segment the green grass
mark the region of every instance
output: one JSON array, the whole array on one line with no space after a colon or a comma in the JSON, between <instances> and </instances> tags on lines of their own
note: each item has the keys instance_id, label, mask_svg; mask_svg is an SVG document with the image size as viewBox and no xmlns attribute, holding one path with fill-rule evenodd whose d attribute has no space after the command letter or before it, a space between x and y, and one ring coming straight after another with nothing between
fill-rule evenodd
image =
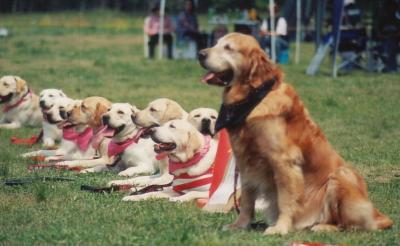
<instances>
[{"instance_id":1,"label":"green grass","mask_svg":"<svg viewBox=\"0 0 400 246\"><path fill-rule=\"evenodd\" d=\"M79 190L81 184L103 184L118 177L111 173L79 175L74 173L51 170L33 174L27 172L26 167L30 162L17 157L21 153L28 151L27 147L13 146L8 143L11 136L26 137L38 132L35 128L10 131L0 130L0 180L41 175L74 177L76 181L39 183L27 186L13 187L0 186L0 245L54 244L74 244L199 245L286 245L293 241L356 245L398 245L400 241L398 222L400 218L400 165L400 112L398 108L400 89L399 75L371 74L356 72L333 79L329 75L329 63L325 64L320 75L313 77L306 76L304 72L313 52L313 45L303 44L301 65L290 64L282 66L286 74L286 81L294 85L311 113L337 150L365 176L369 186L370 196L376 206L395 221L393 229L381 232L357 232L325 233L295 232L285 236L263 236L261 232L248 231L234 232L223 232L222 226L233 221L236 216L234 212L227 214L209 214L201 212L194 204L173 204L163 201L149 201L137 203L120 202L123 194L119 193L107 195L90 194ZM129 102L142 107L155 98L168 97L177 101L187 110L202 106L219 108L221 89L200 84L199 80L203 72L196 61L150 61L143 58L142 17L138 15L132 16L109 12L93 12L84 14L72 13L53 14L0 15L0 25L9 28L11 36L0 39L0 75L15 74L23 77L36 92L49 87L62 88L70 97L81 98L93 95L104 96L115 102Z\"/></svg>"}]
</instances>

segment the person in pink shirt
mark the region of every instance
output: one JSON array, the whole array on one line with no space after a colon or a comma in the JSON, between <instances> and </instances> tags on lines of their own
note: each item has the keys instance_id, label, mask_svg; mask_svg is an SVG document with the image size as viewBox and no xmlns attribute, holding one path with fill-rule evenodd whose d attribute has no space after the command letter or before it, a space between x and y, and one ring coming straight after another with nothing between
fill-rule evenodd
<instances>
[{"instance_id":1,"label":"person in pink shirt","mask_svg":"<svg viewBox=\"0 0 400 246\"><path fill-rule=\"evenodd\" d=\"M144 32L149 36L149 40L148 44L149 48L149 57L154 59L155 48L158 43L160 28L160 19L159 12L160 8L158 4L152 7L150 16L146 17L144 24ZM166 15L164 17L164 28L163 41L167 44L168 52L168 58L172 60L172 49L173 39L172 34L175 30L175 28L171 19L171 18Z\"/></svg>"}]
</instances>

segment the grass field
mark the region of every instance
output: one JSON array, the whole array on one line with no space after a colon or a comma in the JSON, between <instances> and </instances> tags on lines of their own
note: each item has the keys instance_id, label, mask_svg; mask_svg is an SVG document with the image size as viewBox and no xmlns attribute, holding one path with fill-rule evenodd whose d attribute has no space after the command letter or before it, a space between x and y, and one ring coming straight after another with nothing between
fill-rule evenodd
<instances>
[{"instance_id":1,"label":"grass field","mask_svg":"<svg viewBox=\"0 0 400 246\"><path fill-rule=\"evenodd\" d=\"M27 173L26 167L30 162L19 158L18 154L29 150L25 147L13 146L8 143L11 136L26 137L38 132L37 128L11 131L0 130L0 180L41 175L74 177L74 182L38 183L29 186L11 187L0 185L0 245L82 244L100 245L117 244L144 245L248 245L256 244L269 245L287 245L291 242L318 242L351 245L400 245L399 225L400 215L400 111L398 107L400 96L400 75L372 74L357 72L334 79L329 76L329 68L327 63L320 76L308 77L303 73L313 53L313 45L304 44L302 54L302 63L298 65L291 64L282 66L286 73L286 81L294 85L316 121L342 156L351 163L365 176L369 186L370 196L375 205L395 221L393 229L381 232L361 232L357 231L325 234L326 233L295 232L285 236L264 236L257 231L223 232L222 226L233 221L236 216L234 212L227 214L209 214L201 212L194 204L173 204L163 201L149 201L137 203L120 202L123 194L117 193L107 195L91 194L78 190L81 184L103 184L118 177L111 173L78 175L67 171L42 171L38 174ZM142 107L155 98L168 97L177 101L188 110L201 106L219 108L221 89L200 84L199 80L203 72L196 61L151 61L143 58L142 17L124 15L111 12L92 12L84 14L77 13L10 15L0 15L0 25L9 28L11 36L0 39L0 75L13 74L23 77L36 92L49 87L62 88L70 97L79 98L95 95L103 96L115 102L129 102Z\"/></svg>"}]
</instances>

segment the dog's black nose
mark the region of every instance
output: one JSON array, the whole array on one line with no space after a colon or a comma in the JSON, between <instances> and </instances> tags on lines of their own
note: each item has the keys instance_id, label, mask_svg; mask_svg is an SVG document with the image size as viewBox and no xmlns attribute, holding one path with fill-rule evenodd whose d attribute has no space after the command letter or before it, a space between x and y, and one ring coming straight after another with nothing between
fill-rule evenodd
<instances>
[{"instance_id":1,"label":"dog's black nose","mask_svg":"<svg viewBox=\"0 0 400 246\"><path fill-rule=\"evenodd\" d=\"M73 112L70 111L66 112L67 119L68 118L73 114L71 113Z\"/></svg>"},{"instance_id":2,"label":"dog's black nose","mask_svg":"<svg viewBox=\"0 0 400 246\"><path fill-rule=\"evenodd\" d=\"M103 115L102 118L103 125L108 125L110 118L110 116L108 115Z\"/></svg>"},{"instance_id":3,"label":"dog's black nose","mask_svg":"<svg viewBox=\"0 0 400 246\"><path fill-rule=\"evenodd\" d=\"M43 108L45 107L45 101L41 100L39 103L40 107Z\"/></svg>"},{"instance_id":4,"label":"dog's black nose","mask_svg":"<svg viewBox=\"0 0 400 246\"><path fill-rule=\"evenodd\" d=\"M198 53L198 60L201 61L205 60L207 57L207 52L204 48L202 51L201 49Z\"/></svg>"},{"instance_id":5,"label":"dog's black nose","mask_svg":"<svg viewBox=\"0 0 400 246\"><path fill-rule=\"evenodd\" d=\"M209 118L203 118L201 121L202 125L210 125L211 121Z\"/></svg>"},{"instance_id":6,"label":"dog's black nose","mask_svg":"<svg viewBox=\"0 0 400 246\"><path fill-rule=\"evenodd\" d=\"M65 120L67 117L67 112L64 110L60 110L60 113L59 111L61 118Z\"/></svg>"}]
</instances>

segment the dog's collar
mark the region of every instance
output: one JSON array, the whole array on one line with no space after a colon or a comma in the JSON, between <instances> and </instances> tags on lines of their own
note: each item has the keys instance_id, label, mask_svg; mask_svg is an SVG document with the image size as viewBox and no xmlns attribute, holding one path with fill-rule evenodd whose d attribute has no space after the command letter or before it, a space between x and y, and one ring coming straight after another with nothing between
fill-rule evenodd
<instances>
[{"instance_id":1,"label":"dog's collar","mask_svg":"<svg viewBox=\"0 0 400 246\"><path fill-rule=\"evenodd\" d=\"M80 150L85 151L87 150L91 141L93 134L93 129L90 127L88 127L81 133L76 132L74 128L63 128L63 139L74 142L78 147Z\"/></svg>"},{"instance_id":2,"label":"dog's collar","mask_svg":"<svg viewBox=\"0 0 400 246\"><path fill-rule=\"evenodd\" d=\"M276 79L275 77L266 81L260 87L250 91L248 96L243 100L239 102L232 104L227 105L221 104L219 115L216 122L215 129L215 133L224 128L231 130L243 125L247 117L251 112L262 100L272 89L275 83Z\"/></svg>"},{"instance_id":3,"label":"dog's collar","mask_svg":"<svg viewBox=\"0 0 400 246\"><path fill-rule=\"evenodd\" d=\"M210 148L210 145L211 137L207 135L204 136L205 143L203 147L190 159L184 162L175 162L170 159L169 160L169 171L172 175L176 170L187 168L197 164L208 152Z\"/></svg>"},{"instance_id":4,"label":"dog's collar","mask_svg":"<svg viewBox=\"0 0 400 246\"><path fill-rule=\"evenodd\" d=\"M131 145L138 142L144 130L142 127L132 138L131 138L124 140L126 141L120 142L116 142L115 140L111 140L108 146L108 155L109 157L118 155L124 152L126 148L127 148Z\"/></svg>"},{"instance_id":5,"label":"dog's collar","mask_svg":"<svg viewBox=\"0 0 400 246\"><path fill-rule=\"evenodd\" d=\"M19 106L25 101L27 96L32 95L32 93L30 89L28 89L28 91L14 104L10 105L8 104L3 107L3 113L6 113L15 108Z\"/></svg>"}]
</instances>

